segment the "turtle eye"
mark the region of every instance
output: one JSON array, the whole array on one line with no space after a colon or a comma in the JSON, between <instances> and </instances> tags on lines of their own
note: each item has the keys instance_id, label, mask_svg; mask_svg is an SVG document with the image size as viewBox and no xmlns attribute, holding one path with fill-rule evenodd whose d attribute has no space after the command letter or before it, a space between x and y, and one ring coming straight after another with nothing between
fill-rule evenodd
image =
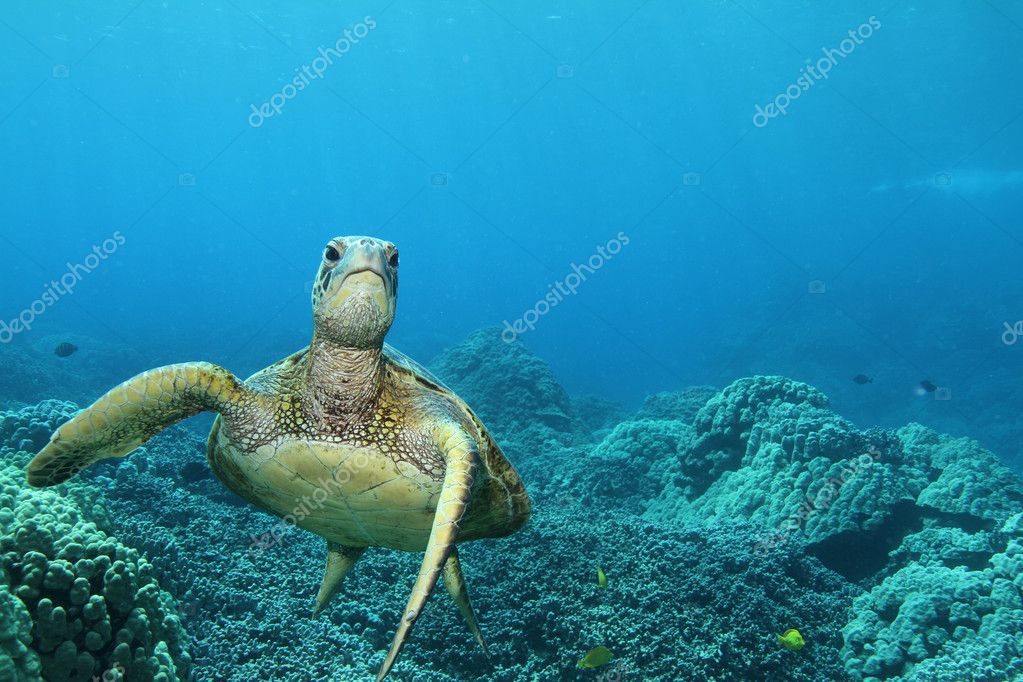
<instances>
[{"instance_id":1,"label":"turtle eye","mask_svg":"<svg viewBox=\"0 0 1023 682\"><path fill-rule=\"evenodd\" d=\"M388 259L389 266L393 268L397 268L399 264L399 255L397 250L394 250L390 255Z\"/></svg>"},{"instance_id":2,"label":"turtle eye","mask_svg":"<svg viewBox=\"0 0 1023 682\"><path fill-rule=\"evenodd\" d=\"M326 249L324 255L324 259L328 262L332 263L336 263L341 259L341 254L339 250L330 244Z\"/></svg>"}]
</instances>

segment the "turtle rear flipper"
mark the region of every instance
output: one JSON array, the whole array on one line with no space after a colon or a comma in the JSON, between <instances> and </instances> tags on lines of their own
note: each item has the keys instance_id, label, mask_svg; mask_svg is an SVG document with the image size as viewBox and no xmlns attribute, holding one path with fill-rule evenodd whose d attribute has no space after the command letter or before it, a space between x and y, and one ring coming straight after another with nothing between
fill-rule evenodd
<instances>
[{"instance_id":1,"label":"turtle rear flipper","mask_svg":"<svg viewBox=\"0 0 1023 682\"><path fill-rule=\"evenodd\" d=\"M164 429L185 418L207 410L227 415L240 411L254 396L233 374L223 368L209 363L198 362L172 365L150 370L120 384L59 428L48 443L29 464L27 471L28 483L35 487L51 486L65 481L82 469L101 459L125 456Z\"/></svg>"},{"instance_id":2,"label":"turtle rear flipper","mask_svg":"<svg viewBox=\"0 0 1023 682\"><path fill-rule=\"evenodd\" d=\"M343 580L364 552L366 547L351 547L328 541L328 551L324 578L316 598L312 617L318 616L326 607L330 600L340 587Z\"/></svg>"},{"instance_id":3,"label":"turtle rear flipper","mask_svg":"<svg viewBox=\"0 0 1023 682\"><path fill-rule=\"evenodd\" d=\"M475 443L461 427L453 424L445 424L438 427L433 437L444 455L446 470L442 488L424 558L400 623L389 650L379 671L375 682L381 682L391 670L414 624L421 614L424 606L453 552L462 520L469 503L476 470L479 463L479 453Z\"/></svg>"},{"instance_id":4,"label":"turtle rear flipper","mask_svg":"<svg viewBox=\"0 0 1023 682\"><path fill-rule=\"evenodd\" d=\"M449 593L459 609L467 626L483 650L484 654L489 661L491 657L487 646L473 609L459 559L457 547L454 547L443 568L443 581Z\"/></svg>"}]
</instances>

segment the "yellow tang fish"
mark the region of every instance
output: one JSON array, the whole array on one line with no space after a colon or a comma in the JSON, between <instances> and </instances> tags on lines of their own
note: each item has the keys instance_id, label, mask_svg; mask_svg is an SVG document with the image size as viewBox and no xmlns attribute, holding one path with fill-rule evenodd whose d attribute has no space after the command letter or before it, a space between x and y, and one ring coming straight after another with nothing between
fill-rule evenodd
<instances>
[{"instance_id":1,"label":"yellow tang fish","mask_svg":"<svg viewBox=\"0 0 1023 682\"><path fill-rule=\"evenodd\" d=\"M805 642L801 634L796 629L788 629L781 635L777 637L777 642L790 651L799 651L805 646Z\"/></svg>"},{"instance_id":2,"label":"yellow tang fish","mask_svg":"<svg viewBox=\"0 0 1023 682\"><path fill-rule=\"evenodd\" d=\"M598 588L605 589L607 588L607 579L605 574L600 566L598 564L597 569L597 584Z\"/></svg>"},{"instance_id":3,"label":"yellow tang fish","mask_svg":"<svg viewBox=\"0 0 1023 682\"><path fill-rule=\"evenodd\" d=\"M577 668L595 668L606 664L612 660L614 656L610 650L603 646L599 646L589 651L577 664Z\"/></svg>"}]
</instances>

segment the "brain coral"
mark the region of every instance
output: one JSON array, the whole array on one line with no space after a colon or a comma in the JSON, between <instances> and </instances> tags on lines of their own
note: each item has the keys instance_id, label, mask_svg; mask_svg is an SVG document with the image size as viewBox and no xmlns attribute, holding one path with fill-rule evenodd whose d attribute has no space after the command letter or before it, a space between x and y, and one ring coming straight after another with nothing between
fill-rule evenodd
<instances>
[{"instance_id":1,"label":"brain coral","mask_svg":"<svg viewBox=\"0 0 1023 682\"><path fill-rule=\"evenodd\" d=\"M86 680L118 667L128 681L189 679L190 667L186 635L175 613L168 594L161 590L147 561L87 520L83 505L91 510L90 499L95 495L84 486L65 486L65 492L30 490L24 480L24 467L31 455L6 446L0 449L0 566L4 590L21 601L22 609L14 609L16 617L31 616L30 647L38 658L43 678L55 682ZM38 428L51 429L74 412L73 406L51 401L3 417L0 434L7 442L34 443ZM13 637L24 643L22 628ZM22 669L31 670L32 663L21 663Z\"/></svg>"}]
</instances>

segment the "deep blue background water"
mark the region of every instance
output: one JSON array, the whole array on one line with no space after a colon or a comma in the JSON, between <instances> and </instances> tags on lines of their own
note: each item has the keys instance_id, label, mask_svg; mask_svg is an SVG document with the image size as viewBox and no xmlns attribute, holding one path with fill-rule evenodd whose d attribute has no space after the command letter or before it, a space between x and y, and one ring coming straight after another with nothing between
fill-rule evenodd
<instances>
[{"instance_id":1,"label":"deep blue background water","mask_svg":"<svg viewBox=\"0 0 1023 682\"><path fill-rule=\"evenodd\" d=\"M722 385L752 372L792 375L826 390L839 412L863 424L917 421L977 438L1010 459L1021 456L1019 367L1023 346L1002 343L1003 325L1023 319L1023 168L1023 2L814 2L310 2L284 9L274 2L130 2L41 2L0 8L0 251L0 317L8 321L41 295L48 283L118 230L126 242L13 342L28 345L49 334L84 334L139 349L153 364L206 358L245 375L306 344L310 331L307 287L329 236L366 232L397 242L402 254L399 314L390 342L424 361L477 328L517 319L572 269L621 231L630 244L541 320L522 340L551 364L567 388L635 403L651 392L699 384ZM752 115L800 77L801 69L873 16L882 26L766 127L754 126ZM249 126L248 114L367 15L377 26L261 127ZM947 389L939 397L916 390L924 378ZM864 387L850 382L860 372L875 380Z\"/></svg>"}]
</instances>

